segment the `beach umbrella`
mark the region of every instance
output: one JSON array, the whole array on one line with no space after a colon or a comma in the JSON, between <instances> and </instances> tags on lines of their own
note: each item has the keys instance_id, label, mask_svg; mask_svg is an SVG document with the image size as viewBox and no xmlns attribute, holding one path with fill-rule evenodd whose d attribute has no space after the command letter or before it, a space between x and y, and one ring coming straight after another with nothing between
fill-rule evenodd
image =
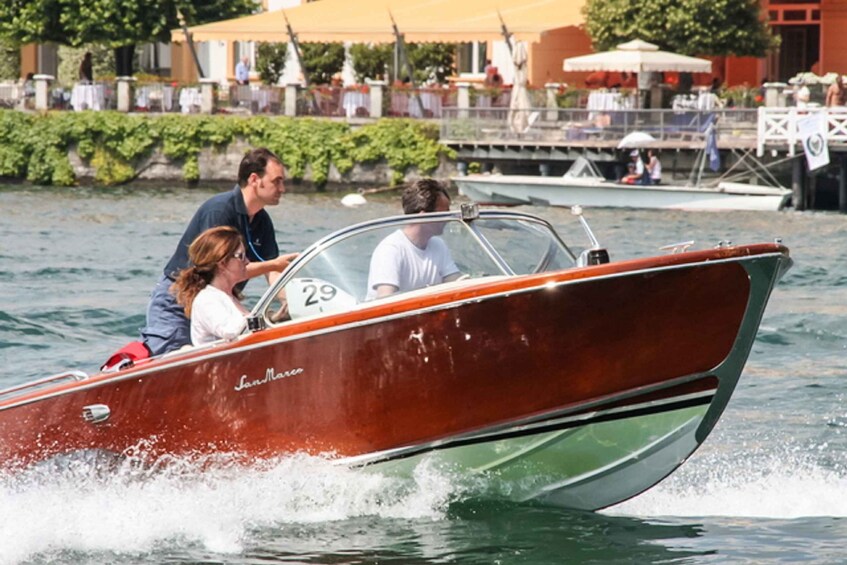
<instances>
[{"instance_id":1,"label":"beach umbrella","mask_svg":"<svg viewBox=\"0 0 847 565\"><path fill-rule=\"evenodd\" d=\"M564 59L563 67L565 71L580 71L584 72L599 71L626 72L638 73L647 72L688 72L709 73L712 69L711 61L660 50L657 45L640 40L635 40L618 45L614 50Z\"/></svg>"},{"instance_id":2,"label":"beach umbrella","mask_svg":"<svg viewBox=\"0 0 847 565\"><path fill-rule=\"evenodd\" d=\"M510 108L508 118L509 125L512 131L519 134L524 133L530 126L531 101L526 86L528 74L527 67L528 57L524 42L520 41L515 44L512 55L514 70L514 77L510 101Z\"/></svg>"},{"instance_id":3,"label":"beach umbrella","mask_svg":"<svg viewBox=\"0 0 847 565\"><path fill-rule=\"evenodd\" d=\"M646 146L657 140L654 137L648 133L640 131L635 131L628 134L621 139L616 148L637 148Z\"/></svg>"}]
</instances>

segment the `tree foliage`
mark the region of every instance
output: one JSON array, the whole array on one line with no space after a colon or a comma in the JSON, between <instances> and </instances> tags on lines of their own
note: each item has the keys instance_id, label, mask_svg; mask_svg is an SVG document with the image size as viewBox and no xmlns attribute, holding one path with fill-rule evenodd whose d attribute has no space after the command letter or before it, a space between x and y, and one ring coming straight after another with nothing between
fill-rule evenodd
<instances>
[{"instance_id":1,"label":"tree foliage","mask_svg":"<svg viewBox=\"0 0 847 565\"><path fill-rule=\"evenodd\" d=\"M177 7L181 10L188 26L235 17L253 12L257 8L254 0L95 0L3 0L0 4L0 38L16 45L32 42L40 43L51 42L73 46L89 44L99 44L111 47L117 47L152 41L169 41L171 30L179 27Z\"/></svg>"},{"instance_id":2,"label":"tree foliage","mask_svg":"<svg viewBox=\"0 0 847 565\"><path fill-rule=\"evenodd\" d=\"M373 45L363 44L353 44L350 48L353 69L357 82L362 83L367 79L371 79L375 80L382 79L393 65L393 60L394 44L377 44Z\"/></svg>"},{"instance_id":3,"label":"tree foliage","mask_svg":"<svg viewBox=\"0 0 847 565\"><path fill-rule=\"evenodd\" d=\"M10 46L0 42L0 80L17 79L20 77L20 51L17 47Z\"/></svg>"},{"instance_id":4,"label":"tree foliage","mask_svg":"<svg viewBox=\"0 0 847 565\"><path fill-rule=\"evenodd\" d=\"M414 79L417 84L433 81L443 83L448 76L454 75L455 65L456 45L451 43L414 43L405 45L409 61L414 70ZM395 76L394 61L394 55L395 43L372 46L361 44L351 46L351 52L352 62L357 81L361 82L366 78L374 78L382 77L387 70L389 76ZM399 78L404 78L405 72Z\"/></svg>"},{"instance_id":5,"label":"tree foliage","mask_svg":"<svg viewBox=\"0 0 847 565\"><path fill-rule=\"evenodd\" d=\"M768 50L778 47L778 39L772 32L762 16L759 0L588 0L583 9L586 21L585 27L596 51L612 49L621 43L635 39L640 39L657 44L660 48L684 54L721 56L726 55L764 57Z\"/></svg>"},{"instance_id":6,"label":"tree foliage","mask_svg":"<svg viewBox=\"0 0 847 565\"><path fill-rule=\"evenodd\" d=\"M261 80L264 84L273 85L277 84L284 71L287 57L287 49L288 45L285 43L272 43L260 42L257 46L257 50L256 67Z\"/></svg>"},{"instance_id":7,"label":"tree foliage","mask_svg":"<svg viewBox=\"0 0 847 565\"><path fill-rule=\"evenodd\" d=\"M333 75L342 71L345 57L344 45L340 43L302 43L300 47L303 59L302 63L306 70L309 76L309 81L313 84L329 84Z\"/></svg>"},{"instance_id":8,"label":"tree foliage","mask_svg":"<svg viewBox=\"0 0 847 565\"><path fill-rule=\"evenodd\" d=\"M456 43L414 43L406 45L409 61L415 71L415 82L420 83L431 81L442 83L446 80L446 77L455 74Z\"/></svg>"}]
</instances>

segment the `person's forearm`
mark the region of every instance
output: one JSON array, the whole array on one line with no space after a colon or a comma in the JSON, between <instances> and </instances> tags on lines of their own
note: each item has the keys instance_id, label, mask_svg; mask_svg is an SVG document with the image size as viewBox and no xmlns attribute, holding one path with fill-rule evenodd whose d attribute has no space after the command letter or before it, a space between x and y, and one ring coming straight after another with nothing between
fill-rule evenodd
<instances>
[{"instance_id":1,"label":"person's forearm","mask_svg":"<svg viewBox=\"0 0 847 565\"><path fill-rule=\"evenodd\" d=\"M253 278L264 275L272 276L268 273L278 273L274 268L274 264L267 262L252 262L247 265L247 272L248 278Z\"/></svg>"}]
</instances>

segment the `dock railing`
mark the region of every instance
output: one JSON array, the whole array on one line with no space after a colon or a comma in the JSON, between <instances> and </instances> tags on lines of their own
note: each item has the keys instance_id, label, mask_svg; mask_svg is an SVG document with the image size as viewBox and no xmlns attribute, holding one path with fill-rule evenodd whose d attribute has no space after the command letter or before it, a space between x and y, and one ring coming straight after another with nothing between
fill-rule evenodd
<instances>
[{"instance_id":1,"label":"dock railing","mask_svg":"<svg viewBox=\"0 0 847 565\"><path fill-rule=\"evenodd\" d=\"M703 143L708 124L715 122L719 144L755 147L757 131L757 109L716 109L708 111L690 110L617 110L601 111L575 108L561 109L542 107L523 110L526 119L515 119L515 112L505 108L470 108L444 107L441 125L441 139L449 142L544 143L579 143L609 145L636 131L648 133L661 145L686 145Z\"/></svg>"},{"instance_id":2,"label":"dock railing","mask_svg":"<svg viewBox=\"0 0 847 565\"><path fill-rule=\"evenodd\" d=\"M823 107L802 109L794 107L762 107L758 109L757 132L757 154L762 157L767 148L783 149L787 148L788 154L792 156L799 150L798 143L800 139L798 122L811 114L824 113L826 126L826 139L829 144L847 144L847 108L841 107Z\"/></svg>"}]
</instances>

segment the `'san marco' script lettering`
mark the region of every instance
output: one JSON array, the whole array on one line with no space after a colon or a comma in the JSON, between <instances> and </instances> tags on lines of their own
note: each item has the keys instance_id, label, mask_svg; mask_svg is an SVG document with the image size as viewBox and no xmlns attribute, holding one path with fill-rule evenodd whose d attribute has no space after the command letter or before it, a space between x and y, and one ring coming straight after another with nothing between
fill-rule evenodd
<instances>
[{"instance_id":1,"label":"'san marco' script lettering","mask_svg":"<svg viewBox=\"0 0 847 565\"><path fill-rule=\"evenodd\" d=\"M273 368L268 368L263 379L256 379L248 382L248 375L242 375L238 384L233 389L238 392L254 387L266 384L270 382L298 375L304 372L304 368L294 368L277 374Z\"/></svg>"}]
</instances>

